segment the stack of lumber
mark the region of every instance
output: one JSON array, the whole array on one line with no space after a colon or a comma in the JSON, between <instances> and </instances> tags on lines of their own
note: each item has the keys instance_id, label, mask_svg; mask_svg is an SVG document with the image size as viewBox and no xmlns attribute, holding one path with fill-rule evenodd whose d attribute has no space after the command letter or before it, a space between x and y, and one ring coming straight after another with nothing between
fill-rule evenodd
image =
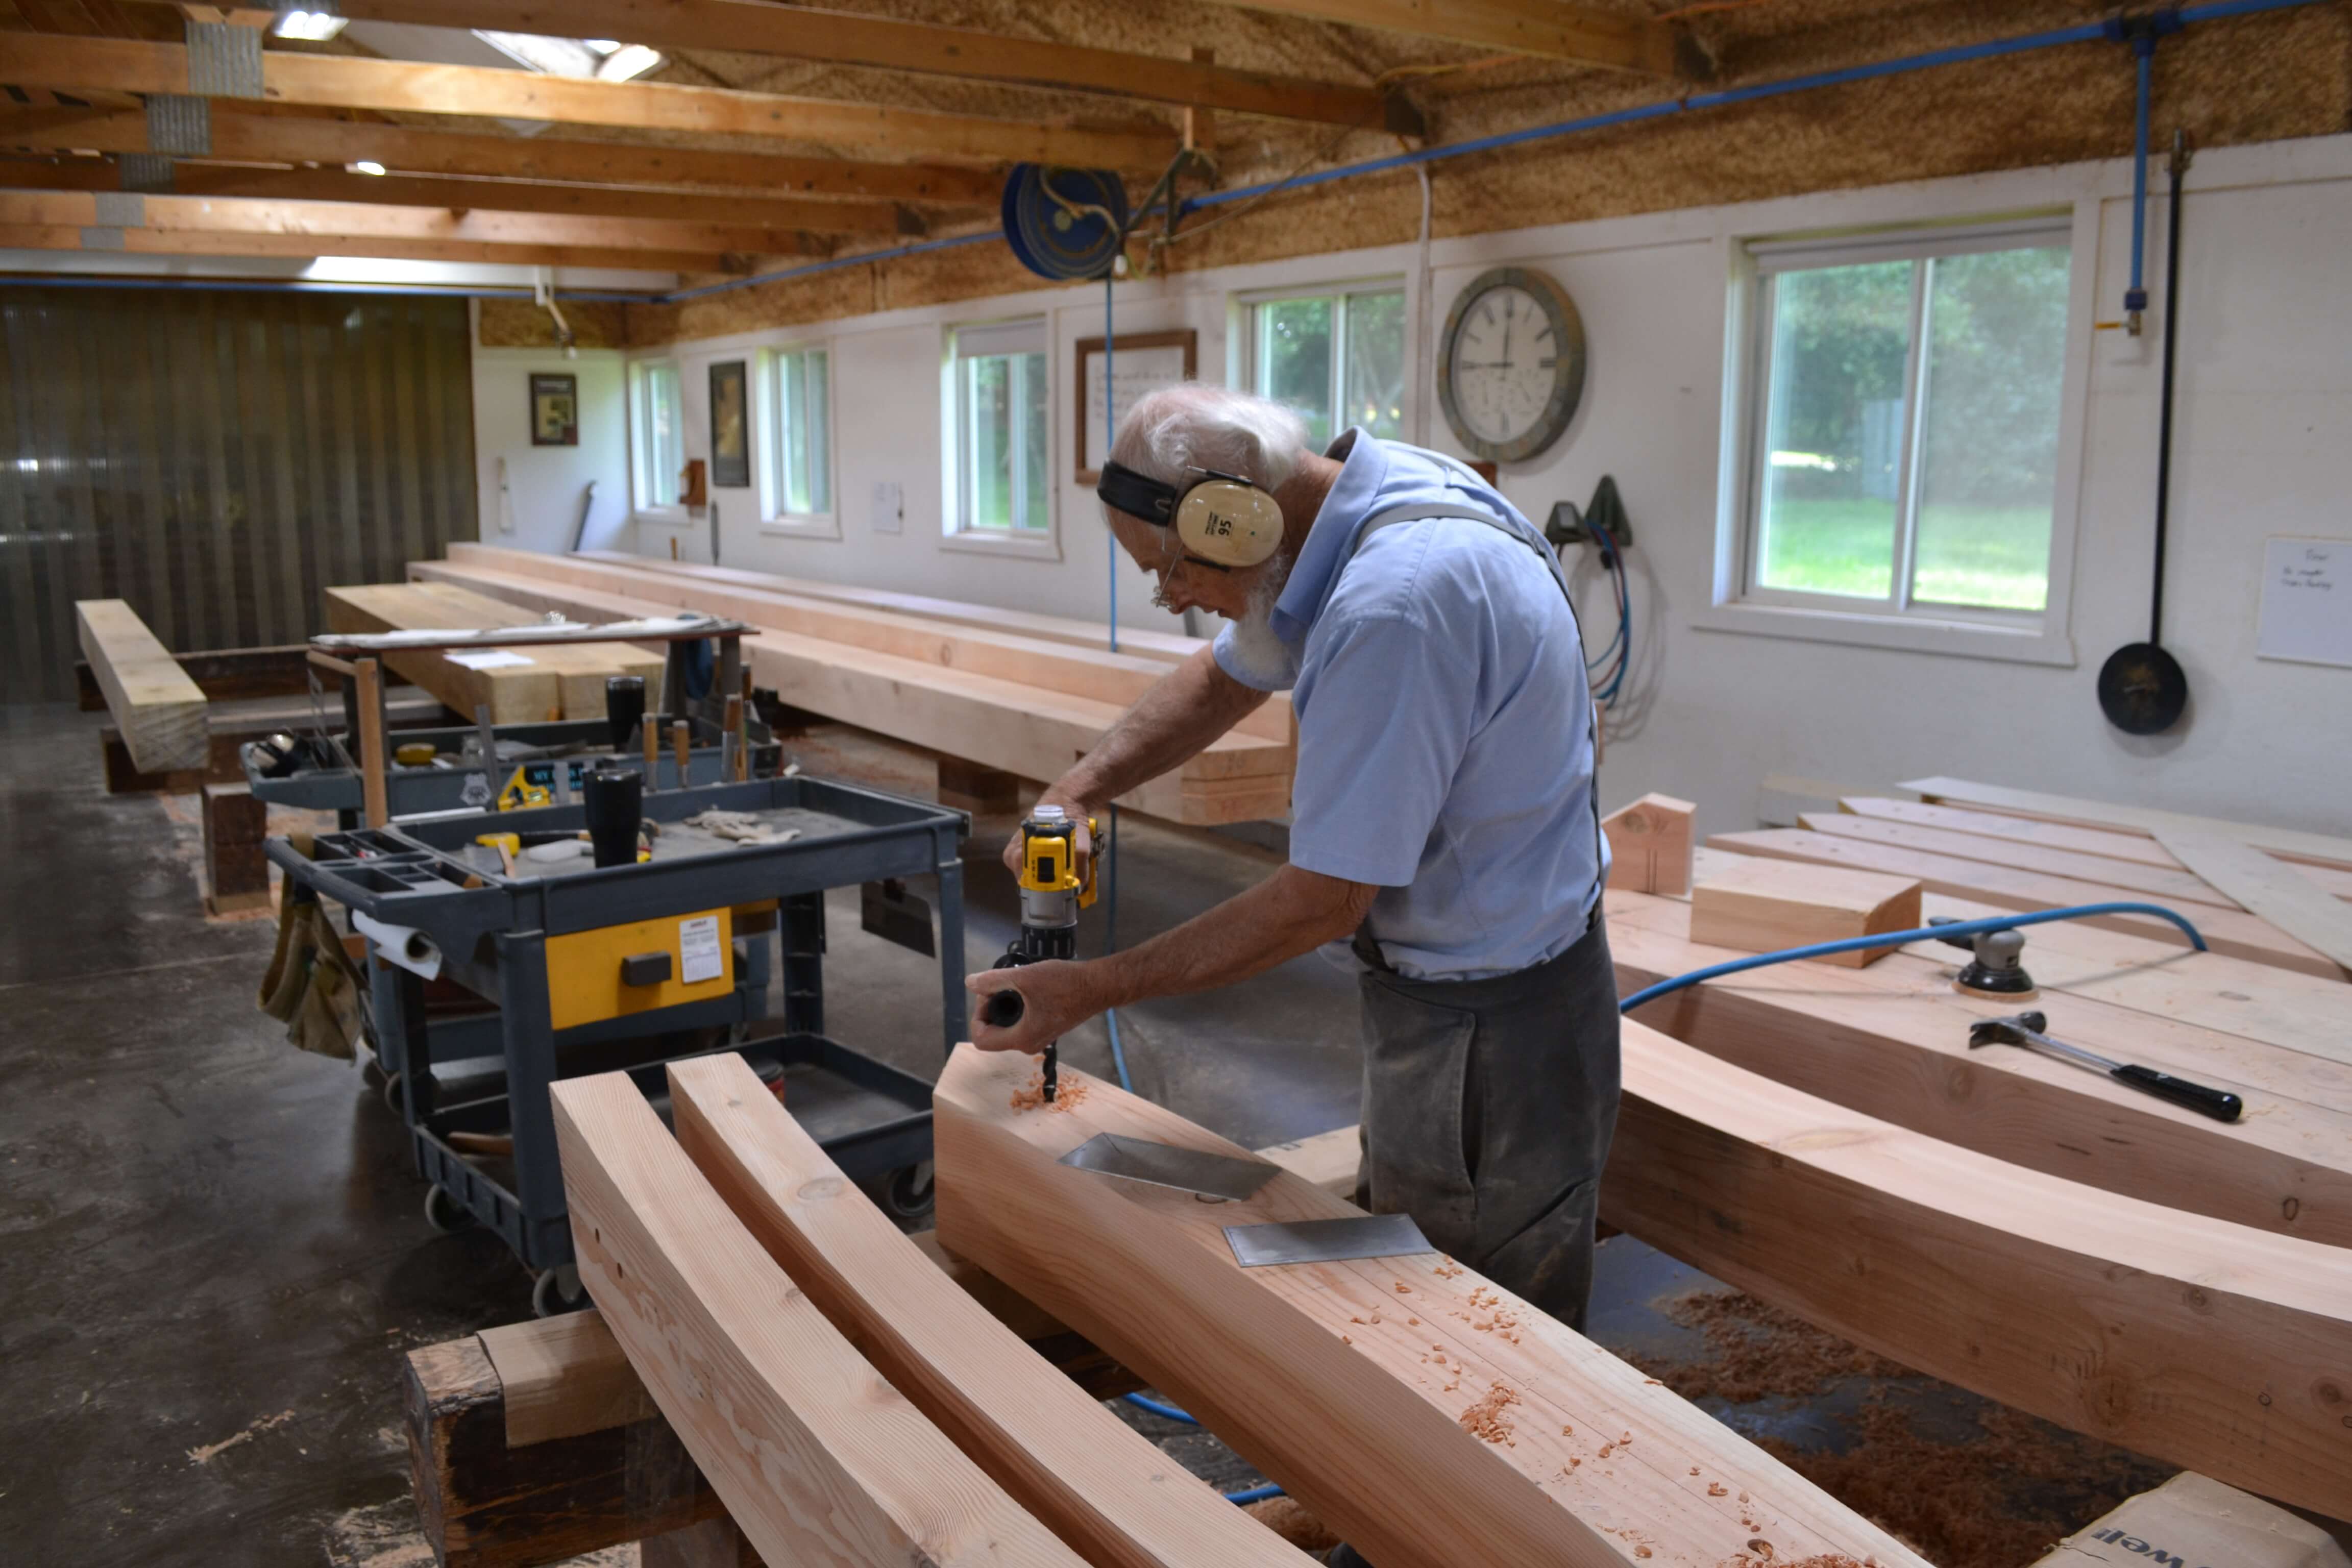
<instances>
[{"instance_id":1,"label":"stack of lumber","mask_svg":"<svg viewBox=\"0 0 2352 1568\"><path fill-rule=\"evenodd\" d=\"M1916 879L1929 891L2016 911L2113 901L2155 902L2175 909L2197 926L2215 952L2342 982L2352 974L2352 840L2185 817L1930 778L1904 786L1936 795L1932 804L1858 795L1841 801L1841 811L1801 813L1800 828L1713 834L1708 846L1746 855L1815 862ZM2107 929L2186 946L2187 937L2156 916L2119 912L2092 919ZM2033 813L2000 802L2040 802L2053 809Z\"/></svg>"},{"instance_id":2,"label":"stack of lumber","mask_svg":"<svg viewBox=\"0 0 2352 1568\"><path fill-rule=\"evenodd\" d=\"M664 665L662 655L624 643L604 642L463 650L418 649L383 654L384 664L461 715L474 716L478 705L488 704L495 724L602 718L606 711L605 681L614 675L640 676L657 692ZM328 587L324 592L328 627L337 633L375 633L416 629L484 629L515 625L526 620L509 602L441 583Z\"/></svg>"},{"instance_id":3,"label":"stack of lumber","mask_svg":"<svg viewBox=\"0 0 2352 1568\"><path fill-rule=\"evenodd\" d=\"M448 562L411 563L417 584L496 598L509 605L602 620L690 609L737 618L761 629L743 643L755 679L786 703L1026 780L1049 782L1096 744L1122 712L1200 644L1191 639L1122 632L1122 653L1100 647L1100 628L1051 617L713 568L682 569L671 563L549 555L476 545L453 545ZM1287 810L1294 728L1287 699L1276 697L1179 769L1121 798L1121 805L1199 826L1276 816Z\"/></svg>"},{"instance_id":4,"label":"stack of lumber","mask_svg":"<svg viewBox=\"0 0 2352 1568\"><path fill-rule=\"evenodd\" d=\"M210 745L205 695L123 600L79 601L75 605L79 643L131 760L141 773L157 773L200 769L207 764Z\"/></svg>"}]
</instances>

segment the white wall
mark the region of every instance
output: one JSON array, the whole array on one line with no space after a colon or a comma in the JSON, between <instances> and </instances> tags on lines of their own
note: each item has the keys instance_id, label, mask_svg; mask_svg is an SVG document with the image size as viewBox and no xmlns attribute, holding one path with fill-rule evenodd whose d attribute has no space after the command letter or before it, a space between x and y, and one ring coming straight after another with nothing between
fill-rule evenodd
<instances>
[{"instance_id":1,"label":"white wall","mask_svg":"<svg viewBox=\"0 0 2352 1568\"><path fill-rule=\"evenodd\" d=\"M487 349L476 346L472 360L480 539L489 543L555 553L571 549L586 485L597 485L585 540L587 548L633 549L635 536L630 515L624 356L614 350L582 350L573 360L554 350ZM578 376L581 436L577 447L536 447L530 443L529 378L535 373L570 374Z\"/></svg>"},{"instance_id":2,"label":"white wall","mask_svg":"<svg viewBox=\"0 0 2352 1568\"><path fill-rule=\"evenodd\" d=\"M1444 240L1431 247L1430 307L1410 379L1407 427L1454 448L1427 386L1444 303L1479 269L1510 261L1546 268L1577 300L1591 343L1585 402L1565 438L1537 459L1505 470L1502 488L1533 518L1614 474L1634 526L1639 703L1612 728L1601 780L1604 806L1656 788L1697 800L1706 830L1753 826L1765 777L1795 774L1860 791L1933 773L2352 833L2352 670L2257 660L2252 651L2261 544L2273 532L2352 538L2352 315L2340 298L2352 245L2352 136L2201 153L2189 174L2166 639L2188 669L2192 706L2172 734L2134 741L2104 722L2093 694L2099 662L2146 632L2158 375L2156 330L2137 339L2092 324L2120 314L2130 223L2128 164L2076 165ZM2071 419L2083 432L2057 502L2077 526L2073 555L2053 575L2055 645L2039 663L1714 630L1717 539L1727 500L1723 470L1727 310L1738 240L1746 236L1996 215L2072 206L2079 245L2095 249L2094 293L2070 329ZM689 455L706 455L705 367L773 344L825 340L835 353L835 488L845 507L840 540L782 538L761 532L748 491L719 491L726 563L1062 613L1101 614L1108 544L1091 498L1069 480L1071 345L1103 328L1099 292L1060 290L683 345ZM989 559L940 546L940 362L945 325L1042 310L1053 317L1058 560ZM1420 258L1410 245L1119 285L1120 330L1195 327L1204 378L1224 373L1229 296L1238 289L1401 275L1418 310ZM707 520L640 527L641 550L709 559ZM905 487L906 531L893 538L870 531L866 496L881 479ZM1118 584L1123 622L1167 626L1130 566ZM2160 198L2150 210L2151 294L2163 306ZM1588 595L1588 625L1608 626L1597 594Z\"/></svg>"}]
</instances>

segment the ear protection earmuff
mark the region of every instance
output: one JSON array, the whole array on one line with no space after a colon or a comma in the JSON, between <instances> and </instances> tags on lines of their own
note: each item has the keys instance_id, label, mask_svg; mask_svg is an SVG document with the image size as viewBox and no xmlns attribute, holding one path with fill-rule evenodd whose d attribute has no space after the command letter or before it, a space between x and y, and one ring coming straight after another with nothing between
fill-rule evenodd
<instances>
[{"instance_id":1,"label":"ear protection earmuff","mask_svg":"<svg viewBox=\"0 0 2352 1568\"><path fill-rule=\"evenodd\" d=\"M1192 470L1193 477L1180 489L1112 461L1104 466L1096 494L1107 507L1160 527L1171 527L1188 556L1221 570L1255 567L1273 557L1282 543L1285 530L1280 507L1270 493L1239 478L1203 469Z\"/></svg>"}]
</instances>

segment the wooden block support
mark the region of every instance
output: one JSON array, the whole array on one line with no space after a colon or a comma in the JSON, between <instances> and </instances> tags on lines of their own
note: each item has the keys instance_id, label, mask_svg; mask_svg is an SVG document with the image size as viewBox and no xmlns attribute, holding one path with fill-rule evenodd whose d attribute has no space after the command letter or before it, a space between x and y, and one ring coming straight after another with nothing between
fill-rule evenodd
<instances>
[{"instance_id":1,"label":"wooden block support","mask_svg":"<svg viewBox=\"0 0 2352 1568\"><path fill-rule=\"evenodd\" d=\"M1919 882L1892 876L1793 862L1747 860L1710 873L1692 889L1691 936L1696 942L1754 953L1920 927L1922 889ZM1817 960L1833 965L1860 968L1895 950L1888 947L1854 950Z\"/></svg>"},{"instance_id":2,"label":"wooden block support","mask_svg":"<svg viewBox=\"0 0 2352 1568\"><path fill-rule=\"evenodd\" d=\"M206 698L125 601L112 599L78 601L75 606L79 644L99 685L133 764L143 774L205 769L210 757Z\"/></svg>"},{"instance_id":3,"label":"wooden block support","mask_svg":"<svg viewBox=\"0 0 2352 1568\"><path fill-rule=\"evenodd\" d=\"M1022 781L1016 774L944 756L937 760L938 794L941 805L980 815L994 815L1019 811Z\"/></svg>"},{"instance_id":4,"label":"wooden block support","mask_svg":"<svg viewBox=\"0 0 2352 1568\"><path fill-rule=\"evenodd\" d=\"M209 902L215 914L266 905L269 898L268 862L261 849L266 834L267 806L244 784L206 784L202 792L202 830Z\"/></svg>"},{"instance_id":5,"label":"wooden block support","mask_svg":"<svg viewBox=\"0 0 2352 1568\"><path fill-rule=\"evenodd\" d=\"M1690 889L1695 807L1693 803L1653 792L1603 817L1601 824L1612 857L1607 883L1611 889L1680 896Z\"/></svg>"},{"instance_id":6,"label":"wooden block support","mask_svg":"<svg viewBox=\"0 0 2352 1568\"><path fill-rule=\"evenodd\" d=\"M1237 1158L1245 1152L1164 1110L1065 1066L1062 1098L1048 1110L1019 1092L1036 1069L1028 1059L963 1047L948 1063L934 1100L941 1239L1099 1342L1164 1390L1381 1568L1452 1568L1476 1563L1633 1568L1640 1560L1714 1565L1737 1560L1762 1532L1779 1561L1833 1554L1889 1568L1921 1568L1917 1555L1665 1388L1568 1329L1434 1253L1295 1268L1240 1268L1223 1226L1351 1216L1360 1211L1294 1174L1278 1173L1249 1200L1208 1205L1181 1192L1118 1181L1056 1163L1058 1156L1105 1130Z\"/></svg>"}]
</instances>

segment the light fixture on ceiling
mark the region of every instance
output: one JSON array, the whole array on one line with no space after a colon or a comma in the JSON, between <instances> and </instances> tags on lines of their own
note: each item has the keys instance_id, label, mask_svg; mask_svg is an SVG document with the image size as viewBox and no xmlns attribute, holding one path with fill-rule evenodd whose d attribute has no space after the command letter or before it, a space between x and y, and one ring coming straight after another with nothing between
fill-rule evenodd
<instances>
[{"instance_id":1,"label":"light fixture on ceiling","mask_svg":"<svg viewBox=\"0 0 2352 1568\"><path fill-rule=\"evenodd\" d=\"M362 160L351 163L346 165L347 172L372 176L384 176L387 172L385 166L378 162L371 160Z\"/></svg>"},{"instance_id":2,"label":"light fixture on ceiling","mask_svg":"<svg viewBox=\"0 0 2352 1568\"><path fill-rule=\"evenodd\" d=\"M271 30L277 37L311 42L327 42L341 34L346 25L346 19L329 9L288 8L280 12Z\"/></svg>"},{"instance_id":3,"label":"light fixture on ceiling","mask_svg":"<svg viewBox=\"0 0 2352 1568\"><path fill-rule=\"evenodd\" d=\"M661 52L643 45L621 43L611 39L583 39L476 29L474 35L528 68L551 75L621 82L642 76L665 63Z\"/></svg>"}]
</instances>

